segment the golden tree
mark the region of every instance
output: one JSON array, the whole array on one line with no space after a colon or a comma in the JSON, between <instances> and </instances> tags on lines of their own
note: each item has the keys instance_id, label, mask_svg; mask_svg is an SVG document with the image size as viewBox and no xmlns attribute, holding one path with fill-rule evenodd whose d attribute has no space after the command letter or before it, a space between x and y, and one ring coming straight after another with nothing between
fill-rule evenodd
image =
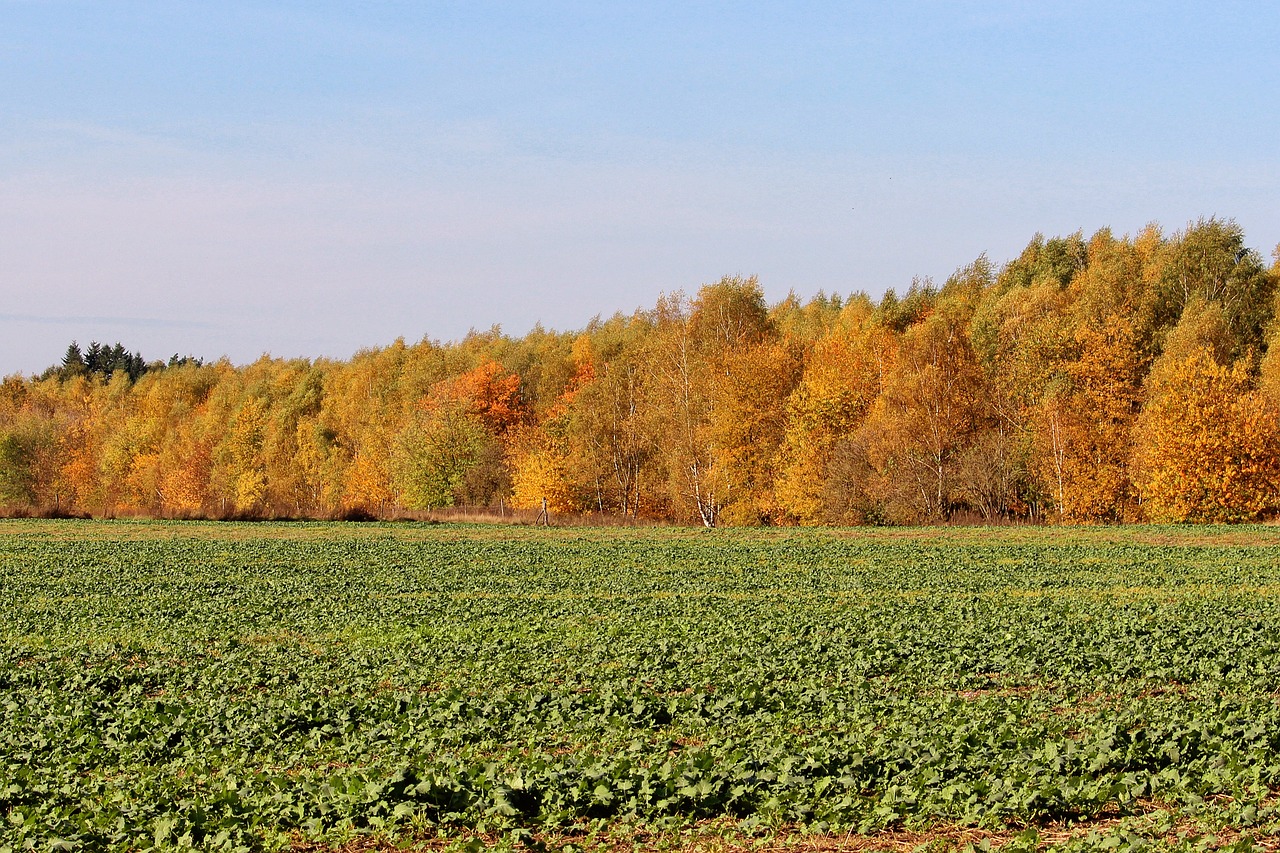
<instances>
[{"instance_id":1,"label":"golden tree","mask_svg":"<svg viewBox=\"0 0 1280 853\"><path fill-rule=\"evenodd\" d=\"M1035 447L1034 468L1060 520L1075 522L1123 521L1131 496L1129 469L1131 427L1140 401L1141 361L1131 320L1112 314L1099 327L1084 324L1075 334L1080 357L1063 365L1064 378L1044 396L1033 417Z\"/></svg>"},{"instance_id":2,"label":"golden tree","mask_svg":"<svg viewBox=\"0 0 1280 853\"><path fill-rule=\"evenodd\" d=\"M896 341L891 332L872 323L870 307L859 301L845 309L837 326L816 343L806 360L803 375L787 402L787 416L776 489L778 504L788 516L807 525L834 520L823 496L831 474L829 470L836 445L861 425L896 362Z\"/></svg>"},{"instance_id":3,"label":"golden tree","mask_svg":"<svg viewBox=\"0 0 1280 853\"><path fill-rule=\"evenodd\" d=\"M1280 424L1277 420L1277 405L1259 392L1250 390L1247 372L1241 364L1231 367L1220 364L1209 346L1201 346L1186 355L1162 364L1159 382L1140 418L1135 459L1138 483L1147 516L1156 521L1209 522L1253 520L1280 509Z\"/></svg>"}]
</instances>

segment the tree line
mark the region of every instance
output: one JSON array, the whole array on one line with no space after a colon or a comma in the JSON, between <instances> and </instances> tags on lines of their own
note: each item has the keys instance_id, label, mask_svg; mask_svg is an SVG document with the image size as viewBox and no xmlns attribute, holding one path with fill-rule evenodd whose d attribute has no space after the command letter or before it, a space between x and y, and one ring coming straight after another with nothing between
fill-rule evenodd
<instances>
[{"instance_id":1,"label":"tree line","mask_svg":"<svg viewBox=\"0 0 1280 853\"><path fill-rule=\"evenodd\" d=\"M40 374L39 379L59 378L64 379L76 376L95 375L107 381L118 372L127 375L130 381L135 381L147 372L190 364L201 365L204 361L193 356L179 356L175 353L167 362L157 361L147 362L140 353L130 352L118 341L112 347L92 340L86 351L82 350L77 341L71 341L60 364L48 368Z\"/></svg>"},{"instance_id":2,"label":"tree line","mask_svg":"<svg viewBox=\"0 0 1280 853\"><path fill-rule=\"evenodd\" d=\"M1153 224L1135 236L1035 237L1018 257L998 267L982 255L940 285L918 279L904 294L794 297L770 306L755 278L726 278L695 292L664 295L653 308L593 321L580 331L474 332L456 343L398 341L344 361L264 358L245 366L175 358L152 369L117 344L86 359L74 344L60 365L37 377L10 376L0 387L0 505L10 511L189 517L383 517L448 506L537 508L706 525L927 523L958 519L1094 522L1259 520L1280 513L1280 253L1270 268L1233 221L1207 218L1169 235Z\"/></svg>"}]
</instances>

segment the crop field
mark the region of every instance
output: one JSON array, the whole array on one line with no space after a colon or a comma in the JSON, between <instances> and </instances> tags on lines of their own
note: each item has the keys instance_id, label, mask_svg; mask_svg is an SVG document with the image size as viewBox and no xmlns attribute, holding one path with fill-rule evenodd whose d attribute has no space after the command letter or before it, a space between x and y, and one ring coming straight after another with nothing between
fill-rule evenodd
<instances>
[{"instance_id":1,"label":"crop field","mask_svg":"<svg viewBox=\"0 0 1280 853\"><path fill-rule=\"evenodd\" d=\"M0 851L434 847L907 849L1274 848L1280 838L1280 528L947 529L833 531L597 530L402 524L258 524L0 521Z\"/></svg>"}]
</instances>

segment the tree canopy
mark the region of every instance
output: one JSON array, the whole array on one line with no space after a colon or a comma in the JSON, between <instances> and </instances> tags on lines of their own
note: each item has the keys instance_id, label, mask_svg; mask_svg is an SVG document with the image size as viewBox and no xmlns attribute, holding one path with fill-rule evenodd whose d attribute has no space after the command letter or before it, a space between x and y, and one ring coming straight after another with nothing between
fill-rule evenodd
<instances>
[{"instance_id":1,"label":"tree canopy","mask_svg":"<svg viewBox=\"0 0 1280 853\"><path fill-rule=\"evenodd\" d=\"M1135 236L1035 236L1019 256L999 267L981 255L940 285L918 279L904 293L794 296L770 306L757 279L734 277L661 297L652 309L596 320L580 331L475 332L456 343L398 341L344 361L264 358L245 367L187 357L149 363L120 345L69 345L60 363L34 378L8 377L0 388L0 508L172 516L286 516L383 515L449 506L540 508L707 525L901 523L1000 518L1082 522L1250 520L1280 513L1280 260L1269 268L1231 220L1206 219L1167 236L1153 224Z\"/></svg>"}]
</instances>

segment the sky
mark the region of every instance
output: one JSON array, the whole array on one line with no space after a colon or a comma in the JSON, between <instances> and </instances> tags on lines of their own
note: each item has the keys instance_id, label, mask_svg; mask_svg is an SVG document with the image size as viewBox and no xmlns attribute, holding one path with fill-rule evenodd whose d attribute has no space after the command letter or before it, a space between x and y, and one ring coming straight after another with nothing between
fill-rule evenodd
<instances>
[{"instance_id":1,"label":"sky","mask_svg":"<svg viewBox=\"0 0 1280 853\"><path fill-rule=\"evenodd\" d=\"M341 358L396 340L458 340L471 329L581 329L594 317L652 307L661 293L695 290L726 275L757 275L768 298L908 288L916 276L939 281L983 253L998 264L1016 256L1035 234L1135 233L1154 220L1171 233L1204 216L1232 217L1266 259L1280 240L1280 7L1270 2L729 2L329 2L0 0L0 375L37 372L59 360L69 341L120 343L150 359L186 354L247 364L260 356Z\"/></svg>"}]
</instances>

